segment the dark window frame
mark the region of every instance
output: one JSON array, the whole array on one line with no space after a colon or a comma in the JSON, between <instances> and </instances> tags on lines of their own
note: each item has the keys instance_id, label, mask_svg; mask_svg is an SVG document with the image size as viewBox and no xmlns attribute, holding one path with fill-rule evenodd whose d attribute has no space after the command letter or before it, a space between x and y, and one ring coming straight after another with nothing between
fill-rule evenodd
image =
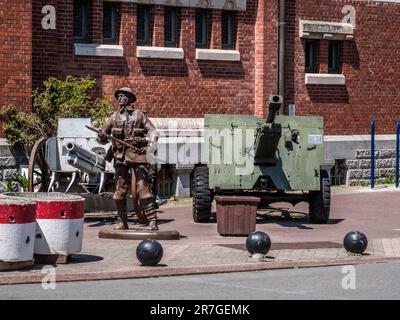
<instances>
[{"instance_id":1,"label":"dark window frame","mask_svg":"<svg viewBox=\"0 0 400 320\"><path fill-rule=\"evenodd\" d=\"M341 73L340 52L340 43L337 41L329 41L328 54L328 73L333 74L339 74Z\"/></svg>"},{"instance_id":2,"label":"dark window frame","mask_svg":"<svg viewBox=\"0 0 400 320\"><path fill-rule=\"evenodd\" d=\"M210 44L210 28L209 24L211 20L210 17L211 15L210 10L204 9L196 9L195 24L195 38L196 48L209 48ZM202 30L202 35L201 39L199 39L197 31L198 31L198 23L202 22L201 28ZM200 18L201 20L197 19Z\"/></svg>"},{"instance_id":3,"label":"dark window frame","mask_svg":"<svg viewBox=\"0 0 400 320\"><path fill-rule=\"evenodd\" d=\"M177 8L171 7L165 7L164 12L164 46L167 47L178 47L179 39L179 13ZM171 30L168 30L171 34L171 39L167 40L166 34L168 33L166 21L167 13L171 13Z\"/></svg>"},{"instance_id":4,"label":"dark window frame","mask_svg":"<svg viewBox=\"0 0 400 320\"><path fill-rule=\"evenodd\" d=\"M236 20L235 13L232 11L227 11L223 10L221 14L221 41L222 49L227 49L225 50L234 49L235 47ZM225 17L226 19L227 17L227 29L225 30L223 21ZM227 38L227 42L224 43L224 38ZM223 33L227 33L226 35Z\"/></svg>"},{"instance_id":5,"label":"dark window frame","mask_svg":"<svg viewBox=\"0 0 400 320\"><path fill-rule=\"evenodd\" d=\"M89 31L90 25L89 27L90 15L90 5L89 0L74 0L73 5L73 34L74 42L86 43L89 42ZM75 22L76 16L76 12L78 5L79 7L79 13L81 16L80 35L78 35L74 32L76 32L75 28L76 20Z\"/></svg>"},{"instance_id":6,"label":"dark window frame","mask_svg":"<svg viewBox=\"0 0 400 320\"><path fill-rule=\"evenodd\" d=\"M151 46L152 32L151 33L152 29L151 27L152 23L152 11L150 6L146 5L142 6L138 6L137 9L137 28L136 32L137 40L136 38L137 45L146 46ZM139 15L139 11L143 9L144 19L143 34L143 38L139 38Z\"/></svg>"},{"instance_id":7,"label":"dark window frame","mask_svg":"<svg viewBox=\"0 0 400 320\"><path fill-rule=\"evenodd\" d=\"M110 44L118 44L119 40L120 14L120 8L118 4L119 3L107 2L103 2L103 43ZM110 16L111 22L110 21L111 30L111 36L106 38L105 33L105 18L104 20L106 7L110 7L111 9L111 18Z\"/></svg>"},{"instance_id":8,"label":"dark window frame","mask_svg":"<svg viewBox=\"0 0 400 320\"><path fill-rule=\"evenodd\" d=\"M316 41L307 40L305 43L305 72L308 73L317 73L317 46L318 42Z\"/></svg>"}]
</instances>

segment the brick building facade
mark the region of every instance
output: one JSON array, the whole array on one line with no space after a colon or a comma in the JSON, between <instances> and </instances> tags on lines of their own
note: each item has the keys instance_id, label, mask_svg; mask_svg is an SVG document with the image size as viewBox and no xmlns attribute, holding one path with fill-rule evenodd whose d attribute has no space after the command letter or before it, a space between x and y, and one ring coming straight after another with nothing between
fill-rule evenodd
<instances>
[{"instance_id":1,"label":"brick building facade","mask_svg":"<svg viewBox=\"0 0 400 320\"><path fill-rule=\"evenodd\" d=\"M0 105L10 103L28 111L31 105L30 92L50 76L64 77L68 75L95 77L98 84L95 94L112 99L112 93L117 87L129 85L136 90L138 99L137 106L156 118L200 118L207 113L228 113L265 115L268 95L277 92L278 80L278 54L279 0L129 0L119 1L28 0L24 2L1 0L0 11L4 18L0 28ZM326 0L286 0L285 29L285 112L300 115L319 115L324 117L328 160L350 160L356 159L356 150L368 148L369 123L372 117L377 121L378 148L392 149L395 120L398 116L400 40L397 33L400 22L400 1ZM43 9L48 4L56 9L56 29L42 28ZM349 182L365 178L358 170L354 177L347 176ZM176 22L172 23L166 12L172 8ZM207 19L198 24L203 9L207 11ZM206 43L201 43L198 33L205 33ZM77 4L86 3L78 12Z\"/></svg>"}]
</instances>

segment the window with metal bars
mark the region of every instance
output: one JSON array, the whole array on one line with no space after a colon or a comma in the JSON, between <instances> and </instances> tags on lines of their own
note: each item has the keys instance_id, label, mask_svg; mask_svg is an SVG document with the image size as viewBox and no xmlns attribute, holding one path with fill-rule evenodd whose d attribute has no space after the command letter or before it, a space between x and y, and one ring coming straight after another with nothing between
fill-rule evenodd
<instances>
[{"instance_id":1,"label":"window with metal bars","mask_svg":"<svg viewBox=\"0 0 400 320\"><path fill-rule=\"evenodd\" d=\"M138 6L137 9L137 44L140 45L150 45L151 43L151 38L150 34L151 26L151 11L149 6Z\"/></svg>"},{"instance_id":2,"label":"window with metal bars","mask_svg":"<svg viewBox=\"0 0 400 320\"><path fill-rule=\"evenodd\" d=\"M339 49L339 43L335 41L329 41L328 63L328 72L332 74L336 74L341 72Z\"/></svg>"},{"instance_id":3,"label":"window with metal bars","mask_svg":"<svg viewBox=\"0 0 400 320\"><path fill-rule=\"evenodd\" d=\"M305 46L305 72L308 73L315 73L317 72L316 53L316 41L306 41Z\"/></svg>"},{"instance_id":4,"label":"window with metal bars","mask_svg":"<svg viewBox=\"0 0 400 320\"><path fill-rule=\"evenodd\" d=\"M177 47L178 41L178 18L177 9L173 8L165 8L164 11L164 43L165 47Z\"/></svg>"},{"instance_id":5,"label":"window with metal bars","mask_svg":"<svg viewBox=\"0 0 400 320\"><path fill-rule=\"evenodd\" d=\"M210 30L209 25L209 11L207 10L201 9L197 9L196 12L196 27L195 32L196 44L196 48L208 48L209 46L209 38L210 40L209 33Z\"/></svg>"},{"instance_id":6,"label":"window with metal bars","mask_svg":"<svg viewBox=\"0 0 400 320\"><path fill-rule=\"evenodd\" d=\"M73 10L73 26L74 42L89 42L89 1L79 0L75 0L73 4L74 5Z\"/></svg>"},{"instance_id":7,"label":"window with metal bars","mask_svg":"<svg viewBox=\"0 0 400 320\"><path fill-rule=\"evenodd\" d=\"M119 23L119 13L118 6L113 3L104 3L103 6L103 43L116 44L118 43Z\"/></svg>"},{"instance_id":8,"label":"window with metal bars","mask_svg":"<svg viewBox=\"0 0 400 320\"><path fill-rule=\"evenodd\" d=\"M222 44L222 48L225 49L232 49L234 48L234 44L235 24L234 13L229 11L222 11L221 20L221 28Z\"/></svg>"}]
</instances>

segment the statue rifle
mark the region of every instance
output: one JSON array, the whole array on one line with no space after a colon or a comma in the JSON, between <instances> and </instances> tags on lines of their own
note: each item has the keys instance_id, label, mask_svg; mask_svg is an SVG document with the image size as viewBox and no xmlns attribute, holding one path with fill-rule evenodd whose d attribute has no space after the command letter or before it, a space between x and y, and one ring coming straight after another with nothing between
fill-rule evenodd
<instances>
[{"instance_id":1,"label":"statue rifle","mask_svg":"<svg viewBox=\"0 0 400 320\"><path fill-rule=\"evenodd\" d=\"M141 151L138 148L124 141L114 137L114 136L104 133L101 129L97 129L93 127L86 125L85 127L92 131L96 132L98 134L103 133L104 137L107 139L111 140L120 144L128 148L132 148L135 152Z\"/></svg>"}]
</instances>

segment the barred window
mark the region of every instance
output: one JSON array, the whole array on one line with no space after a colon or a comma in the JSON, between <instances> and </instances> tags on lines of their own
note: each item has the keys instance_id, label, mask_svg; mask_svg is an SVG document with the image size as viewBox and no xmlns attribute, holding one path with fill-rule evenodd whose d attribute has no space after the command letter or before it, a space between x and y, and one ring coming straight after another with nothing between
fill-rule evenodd
<instances>
[{"instance_id":1,"label":"barred window","mask_svg":"<svg viewBox=\"0 0 400 320\"><path fill-rule=\"evenodd\" d=\"M103 43L118 44L119 22L119 13L118 6L113 3L104 3L103 8Z\"/></svg>"},{"instance_id":2,"label":"barred window","mask_svg":"<svg viewBox=\"0 0 400 320\"><path fill-rule=\"evenodd\" d=\"M316 41L306 41L305 46L305 72L308 73L314 73L317 71L316 68Z\"/></svg>"},{"instance_id":3,"label":"barred window","mask_svg":"<svg viewBox=\"0 0 400 320\"><path fill-rule=\"evenodd\" d=\"M221 17L221 28L222 44L222 48L225 49L233 49L234 47L235 22L234 16L233 12L227 11L223 11Z\"/></svg>"},{"instance_id":4,"label":"barred window","mask_svg":"<svg viewBox=\"0 0 400 320\"><path fill-rule=\"evenodd\" d=\"M74 42L87 42L89 39L89 1L79 0L75 0L73 10L73 26Z\"/></svg>"},{"instance_id":5,"label":"barred window","mask_svg":"<svg viewBox=\"0 0 400 320\"><path fill-rule=\"evenodd\" d=\"M151 17L150 8L147 6L139 6L137 9L137 44L140 45L150 45L151 41L150 40L150 31Z\"/></svg>"},{"instance_id":6,"label":"barred window","mask_svg":"<svg viewBox=\"0 0 400 320\"><path fill-rule=\"evenodd\" d=\"M164 43L165 47L177 47L178 41L178 17L177 10L174 8L165 8L164 13Z\"/></svg>"},{"instance_id":7,"label":"barred window","mask_svg":"<svg viewBox=\"0 0 400 320\"><path fill-rule=\"evenodd\" d=\"M209 23L209 11L201 9L197 9L199 10L196 10L196 30L195 28L196 36L195 34L196 42L196 48L208 48L209 46L209 30L210 32Z\"/></svg>"},{"instance_id":8,"label":"barred window","mask_svg":"<svg viewBox=\"0 0 400 320\"><path fill-rule=\"evenodd\" d=\"M329 41L328 63L328 72L331 73L336 74L341 72L339 56L339 43L334 41Z\"/></svg>"}]
</instances>

